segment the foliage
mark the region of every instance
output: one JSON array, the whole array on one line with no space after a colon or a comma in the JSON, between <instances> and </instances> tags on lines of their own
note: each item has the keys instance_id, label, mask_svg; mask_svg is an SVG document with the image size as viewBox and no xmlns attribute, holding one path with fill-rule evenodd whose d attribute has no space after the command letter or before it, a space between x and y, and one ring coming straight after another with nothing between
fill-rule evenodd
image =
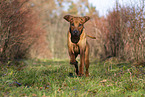
<instances>
[{"instance_id":1,"label":"foliage","mask_svg":"<svg viewBox=\"0 0 145 97\"><path fill-rule=\"evenodd\" d=\"M74 97L75 96L95 96L99 97L106 96L117 96L122 97L124 96L141 97L145 96L145 68L142 66L137 66L131 63L126 62L115 59L117 58L112 58L102 62L100 62L92 61L90 67L89 72L90 70L90 77L76 77L74 72L73 76L69 76L69 72L75 71L74 70L74 68L70 68L68 60L24 60L17 62L15 60L15 63L11 62L7 63L7 65L0 65L0 92L1 90L0 96L48 96L52 97L59 96L64 96L62 97L70 96Z\"/></svg>"}]
</instances>

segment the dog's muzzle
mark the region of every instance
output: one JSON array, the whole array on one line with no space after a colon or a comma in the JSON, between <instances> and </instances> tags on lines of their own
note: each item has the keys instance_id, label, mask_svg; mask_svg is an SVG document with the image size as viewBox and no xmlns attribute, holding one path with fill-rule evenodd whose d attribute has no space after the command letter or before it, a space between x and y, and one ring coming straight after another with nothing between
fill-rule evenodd
<instances>
[{"instance_id":1,"label":"dog's muzzle","mask_svg":"<svg viewBox=\"0 0 145 97\"><path fill-rule=\"evenodd\" d=\"M71 41L74 43L78 43L80 39L80 36L83 30L83 28L80 33L77 29L76 31L76 29L72 31L70 27L71 39Z\"/></svg>"},{"instance_id":2,"label":"dog's muzzle","mask_svg":"<svg viewBox=\"0 0 145 97\"><path fill-rule=\"evenodd\" d=\"M72 30L72 34L71 32L72 36L77 36L75 37L80 36L80 34L78 30L74 30L73 32Z\"/></svg>"}]
</instances>

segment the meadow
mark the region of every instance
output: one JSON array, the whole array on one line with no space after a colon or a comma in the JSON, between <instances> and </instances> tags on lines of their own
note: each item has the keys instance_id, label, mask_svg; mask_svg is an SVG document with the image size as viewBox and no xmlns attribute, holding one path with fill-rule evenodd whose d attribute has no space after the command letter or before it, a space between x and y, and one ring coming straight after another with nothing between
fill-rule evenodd
<instances>
[{"instance_id":1,"label":"meadow","mask_svg":"<svg viewBox=\"0 0 145 97\"><path fill-rule=\"evenodd\" d=\"M8 63L4 65L0 65L0 96L3 97L57 97L117 97L115 96L122 97L145 97L145 69L142 64L142 66L136 66L138 65L132 63L119 60L115 58L111 58L101 62L95 60L90 62L90 66L89 70L90 72L90 76L88 77L82 76L84 77L78 77L75 75L74 68L72 68L69 64L69 60L35 60L24 60L12 62L9 61ZM70 71L74 75L69 75Z\"/></svg>"}]
</instances>

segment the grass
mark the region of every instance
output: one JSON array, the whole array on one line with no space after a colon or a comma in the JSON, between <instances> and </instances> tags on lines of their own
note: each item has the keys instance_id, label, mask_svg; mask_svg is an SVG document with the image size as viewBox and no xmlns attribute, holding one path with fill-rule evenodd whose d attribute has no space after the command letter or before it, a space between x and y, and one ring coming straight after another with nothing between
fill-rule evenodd
<instances>
[{"instance_id":1,"label":"grass","mask_svg":"<svg viewBox=\"0 0 145 97\"><path fill-rule=\"evenodd\" d=\"M0 95L1 97L5 96L14 97L26 96L31 97L81 97L106 97L104 96L111 97L145 97L145 68L141 66L136 67L130 63L122 62L112 58L106 61L102 62L98 62L92 61L89 69L90 73L90 76L86 78L85 76L81 77L79 77L75 76L74 68L70 68L69 61L67 60L25 60L18 62L14 62L16 63L9 62L5 65L0 65ZM69 76L69 72L73 72L73 76Z\"/></svg>"}]
</instances>

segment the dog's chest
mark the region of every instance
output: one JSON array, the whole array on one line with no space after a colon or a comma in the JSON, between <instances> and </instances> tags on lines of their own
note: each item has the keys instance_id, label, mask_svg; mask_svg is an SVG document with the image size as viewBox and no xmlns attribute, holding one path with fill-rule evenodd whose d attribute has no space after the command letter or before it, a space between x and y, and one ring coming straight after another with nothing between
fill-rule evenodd
<instances>
[{"instance_id":1,"label":"dog's chest","mask_svg":"<svg viewBox=\"0 0 145 97\"><path fill-rule=\"evenodd\" d=\"M79 46L76 44L73 45L73 50L74 52L79 54L80 52Z\"/></svg>"}]
</instances>

